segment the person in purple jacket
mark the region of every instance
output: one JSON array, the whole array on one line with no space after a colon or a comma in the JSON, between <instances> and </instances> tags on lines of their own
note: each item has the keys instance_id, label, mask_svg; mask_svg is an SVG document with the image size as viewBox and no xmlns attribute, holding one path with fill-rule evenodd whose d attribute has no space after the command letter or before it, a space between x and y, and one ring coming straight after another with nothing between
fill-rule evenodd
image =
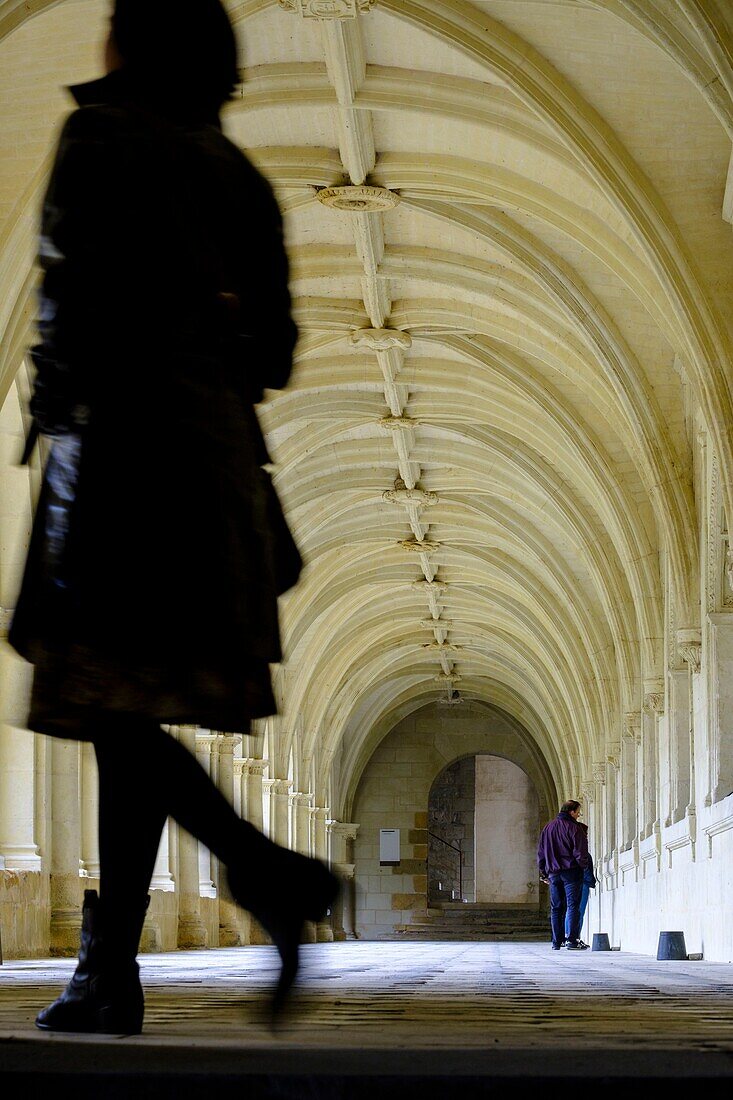
<instances>
[{"instance_id":1,"label":"person in purple jacket","mask_svg":"<svg viewBox=\"0 0 733 1100\"><path fill-rule=\"evenodd\" d=\"M581 804L576 800L567 800L562 806L557 816L542 829L538 844L537 859L540 875L549 880L551 909L552 949L557 950L563 947L570 950L581 950L587 947L580 939L580 904L584 872L589 865L587 830L578 820L581 814ZM567 916L569 935L565 939L565 926Z\"/></svg>"}]
</instances>

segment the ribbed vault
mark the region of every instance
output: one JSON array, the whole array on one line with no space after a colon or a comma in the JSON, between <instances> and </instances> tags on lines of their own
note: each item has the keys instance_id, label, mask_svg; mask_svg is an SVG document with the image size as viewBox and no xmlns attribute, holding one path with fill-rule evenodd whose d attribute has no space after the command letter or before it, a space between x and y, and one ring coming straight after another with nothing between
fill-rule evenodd
<instances>
[{"instance_id":1,"label":"ribbed vault","mask_svg":"<svg viewBox=\"0 0 733 1100\"><path fill-rule=\"evenodd\" d=\"M731 195L724 190L733 133L730 7L720 0L449 0L229 0L243 44L243 93L227 110L225 127L272 180L285 213L295 311L301 333L292 385L260 406L280 491L307 565L302 581L283 601L285 659L276 674L281 713L266 725L272 775L309 777L319 804L348 815L362 770L377 744L403 717L439 700L471 699L501 710L523 730L547 799L578 792L622 732L625 713L641 710L645 685L663 676L666 629L699 626L699 561L691 425L697 415L717 453L722 500L733 515L731 352ZM27 148L0 206L0 401L24 375L24 353L32 337L35 217L47 174L49 141L63 105L57 85L83 76L69 58L58 70L42 69L45 99L31 99ZM0 82L9 86L40 59L49 37L63 27L93 76L107 8L100 0L0 0Z\"/></svg>"}]
</instances>

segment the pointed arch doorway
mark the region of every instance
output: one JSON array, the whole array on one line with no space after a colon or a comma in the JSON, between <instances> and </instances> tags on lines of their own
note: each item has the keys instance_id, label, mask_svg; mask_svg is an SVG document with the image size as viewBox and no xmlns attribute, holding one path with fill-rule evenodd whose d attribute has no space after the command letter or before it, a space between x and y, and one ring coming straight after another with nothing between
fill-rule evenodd
<instances>
[{"instance_id":1,"label":"pointed arch doorway","mask_svg":"<svg viewBox=\"0 0 733 1100\"><path fill-rule=\"evenodd\" d=\"M525 770L501 756L478 754L460 758L443 769L432 784L428 805L428 904L456 901L494 906L537 905L539 901L536 846L540 823L539 798L535 787Z\"/></svg>"}]
</instances>

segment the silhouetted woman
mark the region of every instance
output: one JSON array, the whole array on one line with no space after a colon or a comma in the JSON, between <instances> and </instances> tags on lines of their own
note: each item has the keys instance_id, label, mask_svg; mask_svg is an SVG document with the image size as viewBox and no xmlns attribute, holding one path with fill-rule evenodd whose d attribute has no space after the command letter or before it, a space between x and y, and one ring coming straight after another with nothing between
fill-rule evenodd
<instances>
[{"instance_id":1,"label":"silhouetted woman","mask_svg":"<svg viewBox=\"0 0 733 1100\"><path fill-rule=\"evenodd\" d=\"M280 952L283 964L273 1006L278 1010L295 975L303 923L324 917L338 887L325 865L275 845L237 815L196 761L161 725L192 724L219 731L248 731L250 719L276 712L268 664L281 660L276 597L296 581L301 564L264 467L268 458L253 406L267 389L287 384L295 340L280 214L269 184L219 129L219 112L238 80L235 36L219 0L116 0L106 54L107 76L71 90L78 106L64 126L43 211L40 260L43 269L33 409L35 428L52 441L10 642L36 667L28 727L45 734L93 742L99 767L100 896L87 892L78 968L65 992L36 1019L42 1029L137 1033L143 1025L143 997L136 958L160 836L169 814L225 864L233 897L261 922Z\"/></svg>"}]
</instances>

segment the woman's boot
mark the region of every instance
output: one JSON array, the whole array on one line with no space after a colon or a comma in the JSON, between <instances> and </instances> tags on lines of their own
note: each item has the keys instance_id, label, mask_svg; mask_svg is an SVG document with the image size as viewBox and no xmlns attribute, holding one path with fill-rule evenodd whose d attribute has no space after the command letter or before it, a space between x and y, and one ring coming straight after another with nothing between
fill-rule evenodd
<instances>
[{"instance_id":1,"label":"woman's boot","mask_svg":"<svg viewBox=\"0 0 733 1100\"><path fill-rule=\"evenodd\" d=\"M35 1025L44 1030L71 1032L89 1032L115 1034L138 1034L142 1030L144 1001L136 955L143 922L150 899L146 899L142 912L123 925L118 917L114 922L105 919L103 905L95 890L85 890L82 914L81 942L77 967L71 980L59 998L39 1013ZM113 925L117 935L111 935Z\"/></svg>"},{"instance_id":2,"label":"woman's boot","mask_svg":"<svg viewBox=\"0 0 733 1100\"><path fill-rule=\"evenodd\" d=\"M340 882L322 862L277 845L256 833L252 826L244 823L250 840L255 834L260 843L250 843L246 858L227 867L228 884L233 897L237 903L251 913L270 937L281 958L281 969L271 1002L272 1017L275 1022L287 1003L288 995L297 975L299 960L299 949L306 921L318 922L326 916L339 894Z\"/></svg>"}]
</instances>

